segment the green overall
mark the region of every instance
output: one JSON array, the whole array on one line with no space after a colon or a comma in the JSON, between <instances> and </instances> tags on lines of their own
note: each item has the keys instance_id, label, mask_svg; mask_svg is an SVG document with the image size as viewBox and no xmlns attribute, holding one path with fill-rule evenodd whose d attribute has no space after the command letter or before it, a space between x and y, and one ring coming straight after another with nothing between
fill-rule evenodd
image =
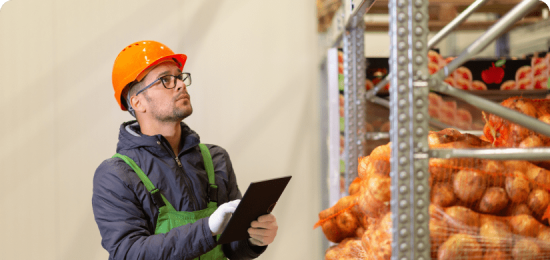
<instances>
[{"instance_id":1,"label":"green overall","mask_svg":"<svg viewBox=\"0 0 550 260\"><path fill-rule=\"evenodd\" d=\"M217 201L209 201L206 209L192 212L176 211L166 198L158 190L135 162L129 157L117 153L113 157L121 158L123 160L134 170L152 196L153 200L159 208L159 212L155 230L155 234L164 234L174 228L188 224L194 223L198 220L210 216L217 208ZM210 186L209 191L209 195L212 194L211 189L215 191L217 190L217 186L215 185L214 170L211 156L207 147L203 144L199 144L200 149L204 160L205 166L208 176ZM222 250L221 245L217 245L215 248L195 259L206 259L211 260L226 259Z\"/></svg>"}]
</instances>

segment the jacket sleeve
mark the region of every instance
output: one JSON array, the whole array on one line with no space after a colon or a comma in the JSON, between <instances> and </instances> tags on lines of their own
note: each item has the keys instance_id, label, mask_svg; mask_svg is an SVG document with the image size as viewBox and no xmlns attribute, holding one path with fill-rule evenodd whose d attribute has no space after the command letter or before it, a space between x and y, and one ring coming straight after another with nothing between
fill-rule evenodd
<instances>
[{"instance_id":1,"label":"jacket sleeve","mask_svg":"<svg viewBox=\"0 0 550 260\"><path fill-rule=\"evenodd\" d=\"M255 246L251 244L248 240L236 241L222 245L222 249L226 257L232 260L241 260L252 259L256 258L262 254L266 250L267 246ZM229 201L242 198L242 195L238 187L236 177L229 156L226 151L222 149L226 167L226 171L228 175L228 193Z\"/></svg>"},{"instance_id":2,"label":"jacket sleeve","mask_svg":"<svg viewBox=\"0 0 550 260\"><path fill-rule=\"evenodd\" d=\"M137 181L129 174L136 174L122 160L114 159L108 159L99 166L94 175L92 204L95 219L98 225L102 238L102 246L110 253L110 258L115 260L130 259L193 259L216 247L216 240L211 234L208 224L208 217L194 223L175 228L165 234L159 234L155 235L150 216L147 215L143 209L143 204L152 202L150 196L147 192L134 192L133 187L139 185L143 186L143 183ZM146 191L145 187L137 187L141 190Z\"/></svg>"}]
</instances>

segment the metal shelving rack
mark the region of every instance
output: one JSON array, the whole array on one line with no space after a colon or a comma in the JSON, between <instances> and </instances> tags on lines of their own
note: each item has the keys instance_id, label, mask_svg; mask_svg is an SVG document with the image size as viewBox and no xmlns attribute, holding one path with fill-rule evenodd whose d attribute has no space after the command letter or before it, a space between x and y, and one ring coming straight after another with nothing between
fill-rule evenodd
<instances>
[{"instance_id":1,"label":"metal shelving rack","mask_svg":"<svg viewBox=\"0 0 550 260\"><path fill-rule=\"evenodd\" d=\"M345 141L344 161L346 166L345 175L345 190L357 175L357 159L363 155L360 146L370 138L361 130L366 120L364 113L366 102L385 103L390 109L391 173L391 206L393 227L392 234L392 259L430 259L429 220L430 187L428 181L428 158L462 157L504 160L512 159L531 160L550 159L550 148L512 149L429 149L427 139L429 120L428 111L428 94L430 90L456 97L483 110L550 137L550 127L546 124L487 100L444 84L443 79L462 64L482 50L538 4L540 0L525 0L512 9L449 64L437 73L430 76L427 67L427 51L488 0L478 0L428 41L428 0L389 0L390 30L390 74L387 80L391 83L389 103L376 98L376 94L387 82L382 82L366 94L364 90L365 76L364 37L365 25L363 17L375 0L344 0L343 10L338 11L329 32L319 39L322 47L321 71L322 93L328 100L322 110L327 123L322 133L328 144L322 152L325 160L323 175L328 182L329 191L323 200L324 208L334 205L340 196L338 105L338 70L337 49L343 40L344 53Z\"/></svg>"}]
</instances>

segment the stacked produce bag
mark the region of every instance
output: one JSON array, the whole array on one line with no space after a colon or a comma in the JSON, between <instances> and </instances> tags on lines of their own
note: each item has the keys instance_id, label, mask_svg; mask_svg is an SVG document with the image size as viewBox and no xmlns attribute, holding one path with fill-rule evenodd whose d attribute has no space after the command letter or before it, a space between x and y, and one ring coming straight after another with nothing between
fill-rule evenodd
<instances>
[{"instance_id":1,"label":"stacked produce bag","mask_svg":"<svg viewBox=\"0 0 550 260\"><path fill-rule=\"evenodd\" d=\"M429 163L431 195L430 214L431 259L550 259L550 230L547 211L550 204L550 171L533 163L525 161L501 161L469 158L453 159L431 158ZM390 143L377 147L369 156L359 159L358 176L349 187L349 196L343 197L333 206L319 213L319 221L315 226L321 226L328 240L339 244L328 249L325 256L325 260L340 259L391 259L392 225L390 207ZM428 141L431 148L491 148L495 146L525 147L519 144L530 142L536 137L542 140L537 145L547 145L547 139L492 115L486 115L487 123L485 133L490 135L481 138L449 129L429 133ZM535 113L530 115L540 119L543 115L546 101L534 101L521 98L514 98L503 102L504 105L525 113L532 111L527 104L533 104Z\"/></svg>"},{"instance_id":2,"label":"stacked produce bag","mask_svg":"<svg viewBox=\"0 0 550 260\"><path fill-rule=\"evenodd\" d=\"M533 147L550 146L550 138L510 122L490 113L489 115L484 115L487 122L483 130L485 139L497 147L515 147L524 148ZM550 124L550 99L531 99L519 97L515 97L504 100L500 105L517 111L532 117L536 118L545 123Z\"/></svg>"}]
</instances>

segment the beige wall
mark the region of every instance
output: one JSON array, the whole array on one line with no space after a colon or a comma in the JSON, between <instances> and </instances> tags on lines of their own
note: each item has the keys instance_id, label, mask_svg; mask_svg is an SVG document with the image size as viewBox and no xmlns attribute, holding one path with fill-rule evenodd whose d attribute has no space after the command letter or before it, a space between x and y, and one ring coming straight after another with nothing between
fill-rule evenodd
<instances>
[{"instance_id":1,"label":"beige wall","mask_svg":"<svg viewBox=\"0 0 550 260\"><path fill-rule=\"evenodd\" d=\"M230 152L243 193L251 181L293 174L292 180L275 210L280 228L276 241L260 259L322 259L320 230L311 230L320 209L320 154L319 85L317 81L316 32L315 6L313 1L252 1L133 0L99 1L67 0L10 0L0 10L0 158L2 187L0 191L0 251L3 259L107 259L91 209L92 179L96 167L115 152L119 125L132 117L118 109L114 99L110 76L113 61L122 48L136 40L153 39L165 43L174 50L189 55L186 70L193 73L193 85L189 88L195 112L186 122L200 134L203 142L220 144Z\"/></svg>"}]
</instances>

